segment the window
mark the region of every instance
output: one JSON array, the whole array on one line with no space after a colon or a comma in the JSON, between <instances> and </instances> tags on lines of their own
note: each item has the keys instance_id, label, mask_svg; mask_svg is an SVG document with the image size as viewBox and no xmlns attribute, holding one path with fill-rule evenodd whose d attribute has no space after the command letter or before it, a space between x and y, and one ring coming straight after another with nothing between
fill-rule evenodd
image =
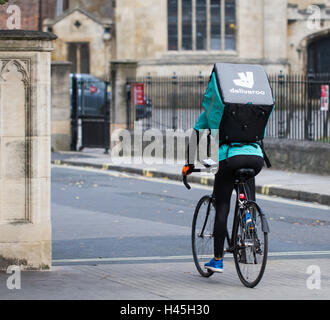
<instances>
[{"instance_id":1,"label":"window","mask_svg":"<svg viewBox=\"0 0 330 320\"><path fill-rule=\"evenodd\" d=\"M188 50L216 50L220 51L229 50L236 50L236 0L168 0L168 50L177 50L181 51Z\"/></svg>"},{"instance_id":2,"label":"window","mask_svg":"<svg viewBox=\"0 0 330 320\"><path fill-rule=\"evenodd\" d=\"M196 0L196 49L199 50L206 50L207 48L207 1L205 0Z\"/></svg>"},{"instance_id":3,"label":"window","mask_svg":"<svg viewBox=\"0 0 330 320\"><path fill-rule=\"evenodd\" d=\"M211 50L221 50L221 1L219 0L211 0L211 8L210 6L211 14Z\"/></svg>"},{"instance_id":4,"label":"window","mask_svg":"<svg viewBox=\"0 0 330 320\"><path fill-rule=\"evenodd\" d=\"M225 50L236 50L235 32L236 28L236 19L235 4L235 0L226 0L225 5Z\"/></svg>"},{"instance_id":5,"label":"window","mask_svg":"<svg viewBox=\"0 0 330 320\"><path fill-rule=\"evenodd\" d=\"M81 42L72 42L67 44L68 46L68 61L72 62L71 71L73 73L90 73L90 56L89 43Z\"/></svg>"},{"instance_id":6,"label":"window","mask_svg":"<svg viewBox=\"0 0 330 320\"><path fill-rule=\"evenodd\" d=\"M168 0L168 49L171 50L178 50L178 25L177 21L178 11L178 0Z\"/></svg>"},{"instance_id":7,"label":"window","mask_svg":"<svg viewBox=\"0 0 330 320\"><path fill-rule=\"evenodd\" d=\"M181 0L182 4L182 50L192 50L192 0Z\"/></svg>"}]
</instances>

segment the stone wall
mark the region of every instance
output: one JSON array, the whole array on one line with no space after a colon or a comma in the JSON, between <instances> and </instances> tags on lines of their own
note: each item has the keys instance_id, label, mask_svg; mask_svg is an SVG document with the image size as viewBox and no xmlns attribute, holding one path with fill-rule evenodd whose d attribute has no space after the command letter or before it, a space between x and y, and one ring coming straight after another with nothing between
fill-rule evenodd
<instances>
[{"instance_id":1,"label":"stone wall","mask_svg":"<svg viewBox=\"0 0 330 320\"><path fill-rule=\"evenodd\" d=\"M70 98L70 73L71 63L67 62L52 62L51 69L51 146L54 151L70 151L71 135L71 111L70 107L71 103Z\"/></svg>"},{"instance_id":2,"label":"stone wall","mask_svg":"<svg viewBox=\"0 0 330 320\"><path fill-rule=\"evenodd\" d=\"M293 5L297 5L299 8L300 9L304 9L308 7L309 5L318 4L322 4L324 5L329 4L329 0L295 0L289 0L288 2Z\"/></svg>"},{"instance_id":3,"label":"stone wall","mask_svg":"<svg viewBox=\"0 0 330 320\"><path fill-rule=\"evenodd\" d=\"M269 157L272 164L272 169L275 169L289 171L304 173L308 173L324 175L330 175L330 144L328 143L313 142L307 141L288 140L280 139L267 139L265 142L265 149Z\"/></svg>"}]
</instances>

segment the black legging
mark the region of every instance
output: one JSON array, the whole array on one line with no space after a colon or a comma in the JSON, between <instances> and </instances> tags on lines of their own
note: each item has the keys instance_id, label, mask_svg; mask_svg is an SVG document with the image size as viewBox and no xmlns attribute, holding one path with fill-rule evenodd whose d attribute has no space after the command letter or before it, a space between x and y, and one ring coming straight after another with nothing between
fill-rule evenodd
<instances>
[{"instance_id":1,"label":"black legging","mask_svg":"<svg viewBox=\"0 0 330 320\"><path fill-rule=\"evenodd\" d=\"M230 208L230 203L232 192L234 188L235 174L235 170L242 168L251 168L255 170L256 174L260 172L264 164L264 160L261 156L247 155L238 155L219 162L219 169L215 177L214 187L216 206L216 214L214 226L214 256L217 258L223 257L224 245L224 241L226 236L227 226L227 220ZM252 200L255 200L255 187L254 178L248 181L250 191Z\"/></svg>"}]
</instances>

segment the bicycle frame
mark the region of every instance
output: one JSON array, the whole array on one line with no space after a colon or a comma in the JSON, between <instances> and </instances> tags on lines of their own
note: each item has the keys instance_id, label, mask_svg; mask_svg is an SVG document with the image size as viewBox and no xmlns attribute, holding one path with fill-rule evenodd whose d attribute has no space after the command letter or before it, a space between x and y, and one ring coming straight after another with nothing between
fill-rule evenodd
<instances>
[{"instance_id":1,"label":"bicycle frame","mask_svg":"<svg viewBox=\"0 0 330 320\"><path fill-rule=\"evenodd\" d=\"M246 202L250 203L254 203L259 210L261 218L261 228L263 232L269 233L269 228L267 220L264 214L259 206L255 201L249 200L250 196L250 191L246 182L241 182L236 179L234 188L236 192L236 196L234 216L233 224L231 234L229 237L228 227L227 229L226 236L227 242L229 246L224 252L233 252L235 248L235 244L233 243L234 235L234 231L238 224L240 219L239 213L239 209L243 209L246 204ZM201 232L202 238L208 218L209 215L211 202L215 201L215 190L213 190L211 197L210 195L210 200L208 204L207 211L204 223ZM187 176L183 176L183 182L188 190L191 188L187 181ZM192 172L209 172L209 168L205 169L193 169ZM239 198L242 193L244 196L242 200Z\"/></svg>"},{"instance_id":2,"label":"bicycle frame","mask_svg":"<svg viewBox=\"0 0 330 320\"><path fill-rule=\"evenodd\" d=\"M236 227L239 222L240 217L239 216L239 209L244 207L243 206L243 200L240 199L240 195L243 193L245 197L245 199L248 199L247 188L246 190L247 186L243 183L241 183L235 182L236 197L235 206L234 217L232 229L231 236L229 236L228 227L227 229L226 236L227 242L229 246L225 251L226 252L233 252L235 248L235 244L233 243L234 235L234 231Z\"/></svg>"}]
</instances>

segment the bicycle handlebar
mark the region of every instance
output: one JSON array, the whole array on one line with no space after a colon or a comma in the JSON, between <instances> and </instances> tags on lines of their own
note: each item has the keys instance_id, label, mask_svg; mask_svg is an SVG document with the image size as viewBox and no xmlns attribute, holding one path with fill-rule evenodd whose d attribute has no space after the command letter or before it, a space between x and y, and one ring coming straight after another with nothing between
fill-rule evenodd
<instances>
[{"instance_id":1,"label":"bicycle handlebar","mask_svg":"<svg viewBox=\"0 0 330 320\"><path fill-rule=\"evenodd\" d=\"M187 179L188 175L183 175L183 182L186 188L189 190L191 189L191 187L187 181ZM205 171L207 170L199 169L194 169L191 171L191 173L196 172L200 172Z\"/></svg>"},{"instance_id":2,"label":"bicycle handlebar","mask_svg":"<svg viewBox=\"0 0 330 320\"><path fill-rule=\"evenodd\" d=\"M191 186L188 184L187 179L187 175L184 175L183 178L183 182L186 188L189 190L191 189Z\"/></svg>"},{"instance_id":3,"label":"bicycle handlebar","mask_svg":"<svg viewBox=\"0 0 330 320\"><path fill-rule=\"evenodd\" d=\"M187 180L188 175L194 172L208 172L208 173L212 172L214 168L217 168L217 164L211 159L204 159L206 160L202 160L201 163L204 167L204 168L195 168L190 171L189 174L187 174L183 175L183 182L185 186L189 191L191 188Z\"/></svg>"}]
</instances>

